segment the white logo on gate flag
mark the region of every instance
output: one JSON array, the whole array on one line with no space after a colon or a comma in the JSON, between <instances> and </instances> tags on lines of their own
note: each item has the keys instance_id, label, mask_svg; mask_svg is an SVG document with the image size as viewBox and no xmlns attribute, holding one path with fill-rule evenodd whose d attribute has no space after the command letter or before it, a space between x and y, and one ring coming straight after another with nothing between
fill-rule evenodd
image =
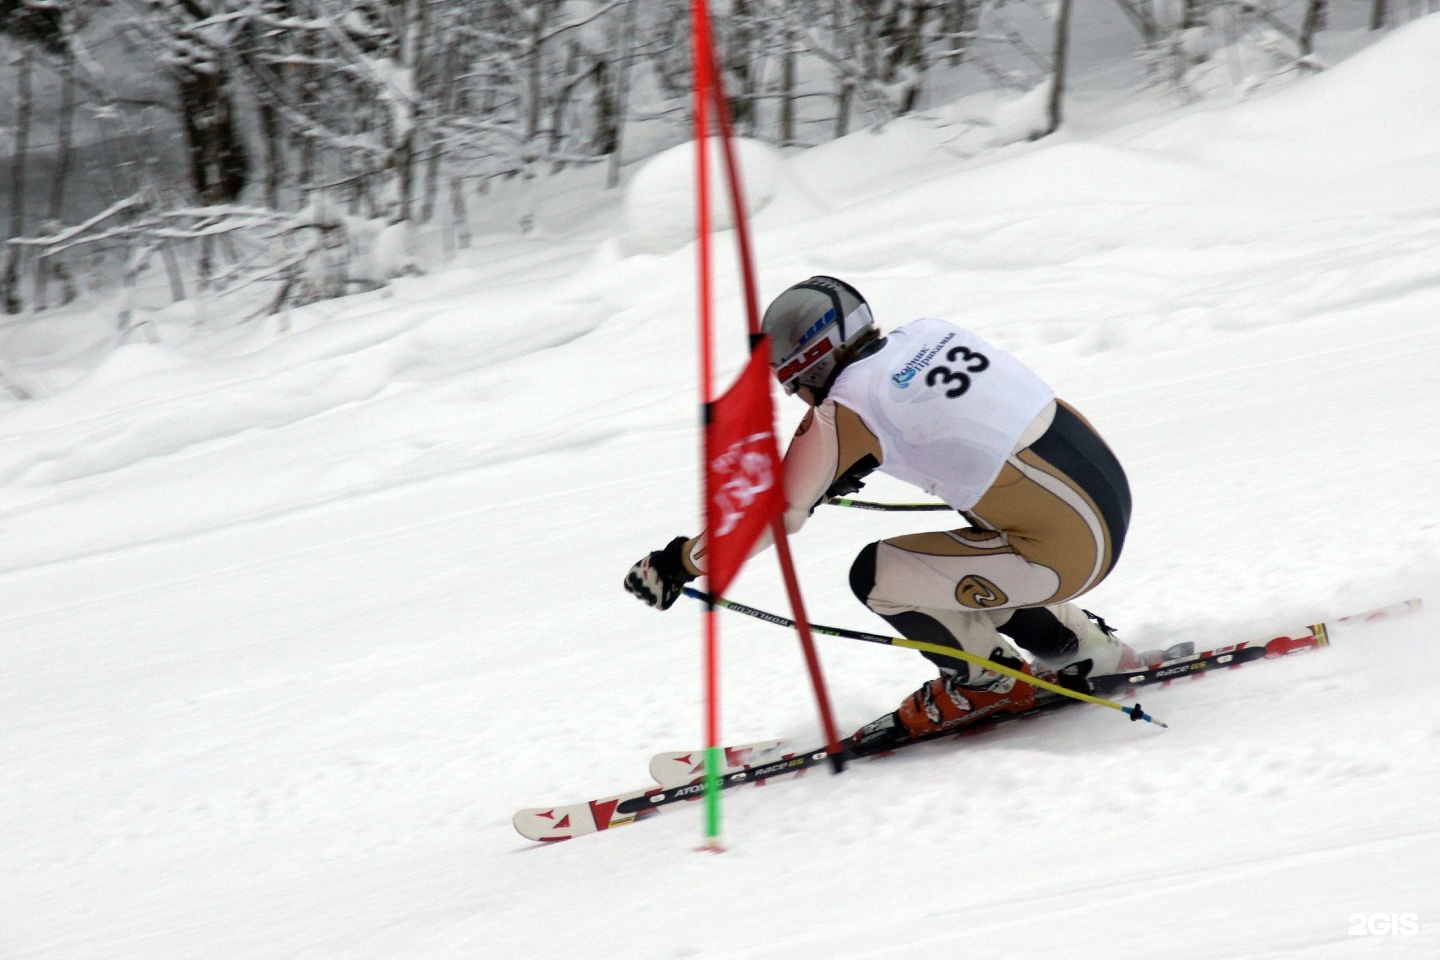
<instances>
[{"instance_id":1,"label":"white logo on gate flag","mask_svg":"<svg viewBox=\"0 0 1440 960\"><path fill-rule=\"evenodd\" d=\"M741 376L712 406L706 429L706 522L711 535L707 577L712 593L720 595L742 566L749 551L768 524L779 518L785 509L782 464L775 441L768 351L757 347Z\"/></svg>"},{"instance_id":2,"label":"white logo on gate flag","mask_svg":"<svg viewBox=\"0 0 1440 960\"><path fill-rule=\"evenodd\" d=\"M716 457L711 466L712 474L726 478L714 493L715 506L721 517L714 535L723 536L731 532L742 519L747 509L759 498L776 485L771 458L766 451L766 444L773 436L769 430L752 434L731 444L725 452Z\"/></svg>"}]
</instances>

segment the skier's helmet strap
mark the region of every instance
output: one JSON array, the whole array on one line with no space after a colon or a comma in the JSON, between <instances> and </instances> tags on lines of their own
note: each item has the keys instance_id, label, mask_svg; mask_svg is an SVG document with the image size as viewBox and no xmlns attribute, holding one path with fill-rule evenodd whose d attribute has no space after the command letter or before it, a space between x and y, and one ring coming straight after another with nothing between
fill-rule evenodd
<instances>
[{"instance_id":1,"label":"skier's helmet strap","mask_svg":"<svg viewBox=\"0 0 1440 960\"><path fill-rule=\"evenodd\" d=\"M869 306L859 292L843 281L827 276L814 276L785 290L768 306L762 322L762 331L770 336L772 347L772 368L786 392L792 394L804 385L823 397L837 369L837 352L855 343L875 328Z\"/></svg>"}]
</instances>

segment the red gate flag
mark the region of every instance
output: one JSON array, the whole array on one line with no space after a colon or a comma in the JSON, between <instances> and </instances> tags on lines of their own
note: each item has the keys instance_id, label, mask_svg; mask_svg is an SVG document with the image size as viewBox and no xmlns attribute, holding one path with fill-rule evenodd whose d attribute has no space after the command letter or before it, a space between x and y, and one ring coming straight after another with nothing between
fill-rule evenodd
<instances>
[{"instance_id":1,"label":"red gate flag","mask_svg":"<svg viewBox=\"0 0 1440 960\"><path fill-rule=\"evenodd\" d=\"M749 363L732 387L710 406L710 417L706 427L708 563L706 569L711 596L719 597L738 572L759 536L784 512L783 470L774 431L774 413L771 396L768 340L762 339L752 352Z\"/></svg>"}]
</instances>

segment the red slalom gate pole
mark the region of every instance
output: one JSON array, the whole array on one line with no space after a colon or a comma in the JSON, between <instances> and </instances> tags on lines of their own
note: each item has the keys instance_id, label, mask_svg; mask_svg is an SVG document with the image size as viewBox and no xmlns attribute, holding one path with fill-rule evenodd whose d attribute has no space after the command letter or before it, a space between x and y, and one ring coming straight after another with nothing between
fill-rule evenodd
<instances>
[{"instance_id":1,"label":"red slalom gate pole","mask_svg":"<svg viewBox=\"0 0 1440 960\"><path fill-rule=\"evenodd\" d=\"M760 335L759 299L741 180L734 148L728 103L725 99L722 80L715 65L704 0L695 0L697 21L695 63L698 126L700 91L707 90L712 95L726 171L744 289L750 345L754 346ZM824 736L828 742L833 769L837 774L845 768L828 692L810 628L782 516L772 523L772 533L783 578L796 623L798 634L816 698ZM701 155L705 153L704 139L708 123L701 130ZM703 176L707 163L703 157L699 165ZM705 247L708 264L708 240L701 239ZM708 227L708 206L703 214Z\"/></svg>"},{"instance_id":2,"label":"red slalom gate pole","mask_svg":"<svg viewBox=\"0 0 1440 960\"><path fill-rule=\"evenodd\" d=\"M807 666L815 693L823 730L829 746L830 760L834 773L844 771L844 760L818 655L805 610L789 547L788 536L782 517L774 522L772 529L778 556Z\"/></svg>"}]
</instances>

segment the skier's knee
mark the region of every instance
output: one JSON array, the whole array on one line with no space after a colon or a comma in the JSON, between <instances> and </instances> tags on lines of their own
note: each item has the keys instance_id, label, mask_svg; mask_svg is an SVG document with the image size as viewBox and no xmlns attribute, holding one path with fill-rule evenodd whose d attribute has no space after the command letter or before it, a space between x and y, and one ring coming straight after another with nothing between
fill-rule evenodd
<instances>
[{"instance_id":1,"label":"skier's knee","mask_svg":"<svg viewBox=\"0 0 1440 960\"><path fill-rule=\"evenodd\" d=\"M998 627L999 632L1007 636L1020 647L1043 660L1050 661L1067 661L1074 656L1079 646L1079 638L1073 629L1045 607L1016 609L1005 623Z\"/></svg>"},{"instance_id":2,"label":"skier's knee","mask_svg":"<svg viewBox=\"0 0 1440 960\"><path fill-rule=\"evenodd\" d=\"M877 572L878 542L872 542L861 550L851 567L849 577L852 590L861 603L869 607L869 598L875 587Z\"/></svg>"}]
</instances>

